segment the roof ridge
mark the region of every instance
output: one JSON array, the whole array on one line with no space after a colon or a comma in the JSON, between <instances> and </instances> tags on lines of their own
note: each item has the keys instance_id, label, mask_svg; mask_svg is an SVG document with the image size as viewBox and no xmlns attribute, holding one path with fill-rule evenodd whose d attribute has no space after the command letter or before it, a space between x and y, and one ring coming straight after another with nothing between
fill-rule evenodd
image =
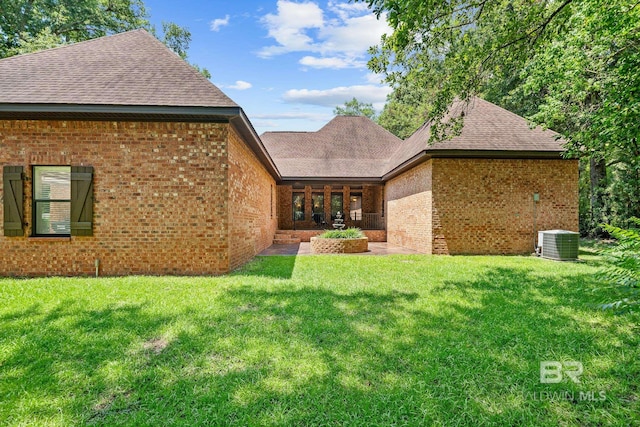
<instances>
[{"instance_id":1,"label":"roof ridge","mask_svg":"<svg viewBox=\"0 0 640 427\"><path fill-rule=\"evenodd\" d=\"M0 58L0 62L12 59L18 58L22 58L26 56L33 56L67 48L74 47L91 43L95 42L111 37L116 37L136 32L141 32L146 34L150 36L159 41L159 40L145 29L143 28L136 28L136 29L124 31L119 33L107 34L103 36L75 42L67 43L52 47L48 48L41 49L36 51L13 55L5 58Z\"/></svg>"},{"instance_id":2,"label":"roof ridge","mask_svg":"<svg viewBox=\"0 0 640 427\"><path fill-rule=\"evenodd\" d=\"M143 28L109 35L27 54L10 57L0 62L0 101L9 104L21 104L128 105L196 106L207 107L238 107L237 103L156 37Z\"/></svg>"},{"instance_id":3,"label":"roof ridge","mask_svg":"<svg viewBox=\"0 0 640 427\"><path fill-rule=\"evenodd\" d=\"M522 120L530 124L530 120L525 117L519 115L509 110L489 101L483 99L478 96L475 96L476 100L479 100L489 105L490 106L495 107L501 110L502 110L510 115ZM559 134L558 132L550 128L545 129L553 132ZM537 128L540 125L536 125Z\"/></svg>"},{"instance_id":4,"label":"roof ridge","mask_svg":"<svg viewBox=\"0 0 640 427\"><path fill-rule=\"evenodd\" d=\"M264 134L271 133L300 133L309 134L317 132L318 131L266 131L262 133Z\"/></svg>"},{"instance_id":5,"label":"roof ridge","mask_svg":"<svg viewBox=\"0 0 640 427\"><path fill-rule=\"evenodd\" d=\"M237 105L240 105L207 78L191 64L181 57L170 48L166 45L160 40L152 34L145 30L141 28L123 33L119 33L114 35L114 36L122 34L131 33L139 31L142 31L145 35L149 36L152 40L158 44L174 57L191 72L192 75L218 90L232 102Z\"/></svg>"},{"instance_id":6,"label":"roof ridge","mask_svg":"<svg viewBox=\"0 0 640 427\"><path fill-rule=\"evenodd\" d=\"M388 174L421 153L435 152L442 150L501 151L524 151L555 152L562 151L561 147L556 143L560 134L552 129L545 129L539 126L531 128L527 119L496 104L475 95L466 100L456 99L449 105L443 117L444 122L460 116L464 112L464 124L460 134L443 141L435 141L430 145L431 129L434 119L427 120L399 145L389 158L386 166ZM503 124L508 123L513 127L507 130L494 126L499 132L506 133L510 136L505 139L504 133L500 138L490 137L480 142L480 134L487 136L487 123L495 122L496 118ZM469 136L469 129L473 129L474 137ZM534 132L544 132L536 137ZM527 124L526 133L522 124ZM444 147L443 144L452 144ZM550 138L554 140L552 144Z\"/></svg>"}]
</instances>

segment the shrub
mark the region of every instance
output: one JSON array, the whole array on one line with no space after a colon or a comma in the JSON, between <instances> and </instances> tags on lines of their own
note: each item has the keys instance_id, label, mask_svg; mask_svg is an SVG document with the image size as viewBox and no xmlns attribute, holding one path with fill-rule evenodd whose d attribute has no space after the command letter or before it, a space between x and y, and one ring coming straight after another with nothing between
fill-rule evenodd
<instances>
[{"instance_id":1,"label":"shrub","mask_svg":"<svg viewBox=\"0 0 640 427\"><path fill-rule=\"evenodd\" d=\"M339 230L328 230L317 237L322 238L328 238L349 239L361 238L365 237L364 233L358 228L352 227L347 229Z\"/></svg>"},{"instance_id":2,"label":"shrub","mask_svg":"<svg viewBox=\"0 0 640 427\"><path fill-rule=\"evenodd\" d=\"M619 241L615 246L603 250L602 253L608 263L601 273L601 277L620 291L620 299L617 301L601 305L606 309L616 309L622 311L631 311L640 304L640 229L636 228L624 229L604 224L603 228ZM640 227L640 218L633 217L630 221Z\"/></svg>"}]
</instances>

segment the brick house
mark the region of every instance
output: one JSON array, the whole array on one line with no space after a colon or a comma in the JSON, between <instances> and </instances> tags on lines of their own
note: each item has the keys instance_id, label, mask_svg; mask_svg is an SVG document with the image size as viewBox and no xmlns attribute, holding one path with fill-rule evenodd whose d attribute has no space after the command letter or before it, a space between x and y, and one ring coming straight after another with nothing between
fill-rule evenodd
<instances>
[{"instance_id":1,"label":"brick house","mask_svg":"<svg viewBox=\"0 0 640 427\"><path fill-rule=\"evenodd\" d=\"M477 98L465 110L465 124L461 134L445 142L428 145L430 131L428 123L404 142L364 117L337 117L317 132L268 132L258 137L243 109L148 33L138 30L53 49L0 60L0 163L3 169L0 188L0 275L74 275L99 273L107 275L140 274L220 274L234 269L271 244L277 229L286 230L304 240L329 226L337 211L344 212L347 224L362 227L372 240L387 241L425 253L527 253L533 249L534 229L560 228L578 230L577 161L563 159L557 133L530 128L524 119Z\"/></svg>"},{"instance_id":2,"label":"brick house","mask_svg":"<svg viewBox=\"0 0 640 427\"><path fill-rule=\"evenodd\" d=\"M403 142L365 117L337 117L317 132L268 132L260 136L281 174L278 190L279 229L288 229L291 235L307 240L319 232L311 230L319 218L329 218L339 209L345 211L346 224L363 228L370 240L385 241L428 254L500 254L529 253L534 250L534 230L557 229L578 230L578 161L562 158L562 143L557 133L539 128L531 129L525 119L476 97L469 104L455 103L449 113L453 118L464 114L464 125L460 134L444 142L429 144L430 124L426 124Z\"/></svg>"},{"instance_id":3,"label":"brick house","mask_svg":"<svg viewBox=\"0 0 640 427\"><path fill-rule=\"evenodd\" d=\"M0 237L0 275L93 274L98 259L100 274L217 274L234 269L271 244L276 227L275 203L276 181L280 175L242 109L206 79L147 32L138 30L35 53L0 60L0 164L3 168L0 212L3 230Z\"/></svg>"}]
</instances>

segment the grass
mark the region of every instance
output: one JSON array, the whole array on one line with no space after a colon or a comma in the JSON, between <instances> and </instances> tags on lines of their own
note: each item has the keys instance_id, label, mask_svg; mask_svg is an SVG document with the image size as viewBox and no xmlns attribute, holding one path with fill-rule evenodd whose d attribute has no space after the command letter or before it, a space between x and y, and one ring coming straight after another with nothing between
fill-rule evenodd
<instances>
[{"instance_id":1,"label":"grass","mask_svg":"<svg viewBox=\"0 0 640 427\"><path fill-rule=\"evenodd\" d=\"M593 308L597 301L591 292L598 257L586 250L583 263L561 263L526 257L322 256L258 258L233 275L215 278L187 278L165 277L0 279L0 425L18 426L117 425L266 425L324 425L571 426L636 425L640 424L640 319L637 315L619 316ZM540 384L540 361L580 361L585 369L578 383Z\"/></svg>"},{"instance_id":2,"label":"grass","mask_svg":"<svg viewBox=\"0 0 640 427\"><path fill-rule=\"evenodd\" d=\"M347 239L356 239L365 237L365 234L359 228L351 227L346 229L340 229L328 230L324 232L317 237L321 238Z\"/></svg>"}]
</instances>

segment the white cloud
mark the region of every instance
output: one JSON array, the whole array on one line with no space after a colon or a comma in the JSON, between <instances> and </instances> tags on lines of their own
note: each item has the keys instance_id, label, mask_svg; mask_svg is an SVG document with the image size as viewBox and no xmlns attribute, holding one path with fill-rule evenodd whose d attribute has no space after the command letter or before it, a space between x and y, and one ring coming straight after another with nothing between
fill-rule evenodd
<instances>
[{"instance_id":1,"label":"white cloud","mask_svg":"<svg viewBox=\"0 0 640 427\"><path fill-rule=\"evenodd\" d=\"M257 54L264 58L294 52L312 52L320 55L313 60L308 56L304 58L307 62L306 66L322 68L359 68L364 65L363 59L369 47L378 44L382 35L391 31L383 15L379 21L368 9L364 3L329 2L326 10L321 9L317 3L311 2L297 3L287 0L277 0L277 14L267 14L262 19L262 23L266 26L269 37L274 39L277 44L263 47ZM343 61L340 67L331 66L327 67L327 63L336 63L336 57Z\"/></svg>"},{"instance_id":2,"label":"white cloud","mask_svg":"<svg viewBox=\"0 0 640 427\"><path fill-rule=\"evenodd\" d=\"M253 118L264 120L281 120L285 119L300 120L307 120L324 122L331 119L331 115L319 113L292 112L286 112L284 113L262 114L252 115L252 119Z\"/></svg>"},{"instance_id":3,"label":"white cloud","mask_svg":"<svg viewBox=\"0 0 640 427\"><path fill-rule=\"evenodd\" d=\"M367 73L365 77L365 79L368 83L375 84L381 84L384 78L384 74L374 73Z\"/></svg>"},{"instance_id":4,"label":"white cloud","mask_svg":"<svg viewBox=\"0 0 640 427\"><path fill-rule=\"evenodd\" d=\"M356 67L361 68L366 66L366 62L357 60L353 58L327 57L320 57L306 56L300 59L299 64L314 68L326 68L337 69L352 68Z\"/></svg>"},{"instance_id":5,"label":"white cloud","mask_svg":"<svg viewBox=\"0 0 640 427\"><path fill-rule=\"evenodd\" d=\"M240 80L237 80L234 85L225 86L230 89L242 90L246 90L252 88L252 84L248 82Z\"/></svg>"},{"instance_id":6,"label":"white cloud","mask_svg":"<svg viewBox=\"0 0 640 427\"><path fill-rule=\"evenodd\" d=\"M283 53L295 51L303 51L312 49L313 39L307 34L307 30L316 28L317 29L321 28L324 24L322 9L316 3L297 3L285 0L279 0L277 3L277 14L267 14L262 18L262 22L266 25L269 37L274 38L278 44L274 46L268 46L262 49L259 54L260 56L267 57Z\"/></svg>"},{"instance_id":7,"label":"white cloud","mask_svg":"<svg viewBox=\"0 0 640 427\"><path fill-rule=\"evenodd\" d=\"M283 96L284 101L290 103L296 103L332 107L343 104L355 97L361 102L370 103L378 110L381 110L385 104L387 95L391 92L391 88L385 86L369 85L356 85L352 86L337 87L324 90L294 89L288 90Z\"/></svg>"},{"instance_id":8,"label":"white cloud","mask_svg":"<svg viewBox=\"0 0 640 427\"><path fill-rule=\"evenodd\" d=\"M333 118L333 114L329 111L325 113L317 113L298 111L293 111L278 113L255 114L250 116L250 119L260 134L261 133L271 130L302 131L313 131L325 124Z\"/></svg>"},{"instance_id":9,"label":"white cloud","mask_svg":"<svg viewBox=\"0 0 640 427\"><path fill-rule=\"evenodd\" d=\"M362 16L349 18L336 24L323 27L318 36L323 40L321 49L325 52L342 52L353 55L361 55L367 52L368 48L379 43L382 35L390 31L386 21L380 21L372 14Z\"/></svg>"},{"instance_id":10,"label":"white cloud","mask_svg":"<svg viewBox=\"0 0 640 427\"><path fill-rule=\"evenodd\" d=\"M262 129L257 133L262 134L265 130L263 129L268 129L277 128L280 126L277 122L269 120L257 120L252 118L251 121L256 129Z\"/></svg>"},{"instance_id":11,"label":"white cloud","mask_svg":"<svg viewBox=\"0 0 640 427\"><path fill-rule=\"evenodd\" d=\"M336 13L343 19L345 19L355 14L362 14L368 12L368 7L366 3L346 3L330 1L328 4L329 9Z\"/></svg>"},{"instance_id":12,"label":"white cloud","mask_svg":"<svg viewBox=\"0 0 640 427\"><path fill-rule=\"evenodd\" d=\"M215 19L210 22L210 30L215 32L219 31L221 27L229 25L230 17L231 16L227 15L223 18L219 18Z\"/></svg>"}]
</instances>

